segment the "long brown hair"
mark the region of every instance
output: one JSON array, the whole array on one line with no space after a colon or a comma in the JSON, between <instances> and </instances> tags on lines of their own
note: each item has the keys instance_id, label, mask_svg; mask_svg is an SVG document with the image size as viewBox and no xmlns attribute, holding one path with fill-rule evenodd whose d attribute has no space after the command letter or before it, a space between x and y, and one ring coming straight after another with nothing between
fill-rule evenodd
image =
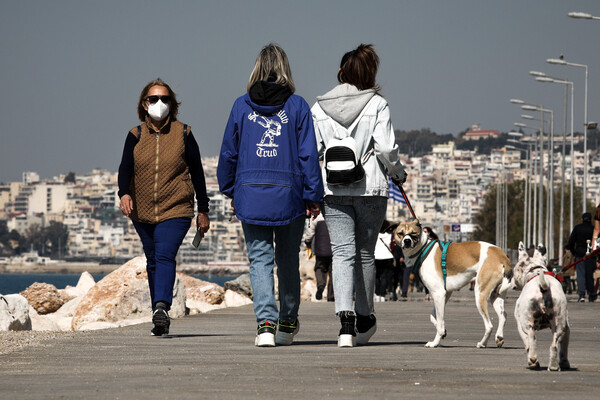
<instances>
[{"instance_id":1,"label":"long brown hair","mask_svg":"<svg viewBox=\"0 0 600 400\"><path fill-rule=\"evenodd\" d=\"M143 88L139 98L137 109L138 115L139 120L143 122L146 120L147 112L143 105L150 89L155 86L162 86L166 88L171 98L169 115L171 120L173 121L177 120L178 108L180 104L177 100L176 95L168 84L164 82L160 77L148 83L144 88Z\"/></svg>"},{"instance_id":2,"label":"long brown hair","mask_svg":"<svg viewBox=\"0 0 600 400\"><path fill-rule=\"evenodd\" d=\"M274 43L270 43L262 48L256 60L255 65L250 75L247 87L248 92L257 81L272 81L279 84L288 86L293 94L295 91L295 86L292 77L291 70L287 56L284 50L278 45Z\"/></svg>"},{"instance_id":3,"label":"long brown hair","mask_svg":"<svg viewBox=\"0 0 600 400\"><path fill-rule=\"evenodd\" d=\"M378 91L380 89L376 82L376 77L379 65L379 58L372 44L360 44L355 50L345 53L341 60L340 67L337 77L339 82L352 84L361 90L374 89Z\"/></svg>"}]
</instances>

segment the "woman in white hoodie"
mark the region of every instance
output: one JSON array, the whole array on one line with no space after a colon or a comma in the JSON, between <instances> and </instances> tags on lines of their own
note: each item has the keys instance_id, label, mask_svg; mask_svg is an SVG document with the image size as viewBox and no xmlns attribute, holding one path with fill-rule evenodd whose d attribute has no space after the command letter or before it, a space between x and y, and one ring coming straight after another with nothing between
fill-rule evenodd
<instances>
[{"instance_id":1,"label":"woman in white hoodie","mask_svg":"<svg viewBox=\"0 0 600 400\"><path fill-rule=\"evenodd\" d=\"M378 93L379 88L376 81L379 59L372 45L362 45L343 55L338 74L339 85L317 99L312 111L319 155L322 160L328 145L340 127L345 128L354 139L358 158L364 170L364 177L359 181L349 184L334 184L327 181L327 172L324 163L322 171L325 187L324 214L330 235L333 254L333 278L336 314L340 317L341 327L338 340L338 347L352 347L358 344L366 344L376 330L373 300L375 280L374 252L379 230L385 217L389 188L387 175L401 185L406 179L406 173L400 160L387 101Z\"/></svg>"}]
</instances>

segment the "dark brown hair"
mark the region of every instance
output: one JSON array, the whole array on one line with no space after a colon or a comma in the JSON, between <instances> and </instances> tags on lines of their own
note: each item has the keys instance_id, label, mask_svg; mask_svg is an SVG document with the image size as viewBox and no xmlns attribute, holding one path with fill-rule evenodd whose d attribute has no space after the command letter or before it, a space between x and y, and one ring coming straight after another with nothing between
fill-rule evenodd
<instances>
[{"instance_id":1,"label":"dark brown hair","mask_svg":"<svg viewBox=\"0 0 600 400\"><path fill-rule=\"evenodd\" d=\"M376 82L376 77L379 65L379 58L372 44L360 44L355 50L345 53L341 60L340 67L337 77L339 82L351 84L362 90L372 89L379 90L379 87Z\"/></svg>"},{"instance_id":2,"label":"dark brown hair","mask_svg":"<svg viewBox=\"0 0 600 400\"><path fill-rule=\"evenodd\" d=\"M140 95L137 108L138 116L139 120L143 122L146 120L147 112L143 105L150 89L155 86L162 86L166 88L171 98L169 114L171 120L173 121L177 120L178 108L180 104L177 100L176 94L173 91L170 86L161 79L157 78L146 85L143 89Z\"/></svg>"}]
</instances>

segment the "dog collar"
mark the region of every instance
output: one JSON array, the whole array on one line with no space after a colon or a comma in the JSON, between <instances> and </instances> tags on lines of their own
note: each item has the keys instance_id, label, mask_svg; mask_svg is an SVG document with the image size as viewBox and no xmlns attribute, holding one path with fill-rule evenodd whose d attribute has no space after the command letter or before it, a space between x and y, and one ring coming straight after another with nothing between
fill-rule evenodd
<instances>
[{"instance_id":1,"label":"dog collar","mask_svg":"<svg viewBox=\"0 0 600 400\"><path fill-rule=\"evenodd\" d=\"M423 251L428 245L432 245L433 242L428 236L427 240L419 250L414 254L408 257L409 258L416 258L420 256L423 252Z\"/></svg>"},{"instance_id":2,"label":"dog collar","mask_svg":"<svg viewBox=\"0 0 600 400\"><path fill-rule=\"evenodd\" d=\"M553 277L559 281L559 282L563 282L564 281L563 277L560 276L555 274L554 272L548 271L544 271L544 275L548 275ZM537 277L538 277L538 274L535 275L528 279L526 283L527 283Z\"/></svg>"}]
</instances>

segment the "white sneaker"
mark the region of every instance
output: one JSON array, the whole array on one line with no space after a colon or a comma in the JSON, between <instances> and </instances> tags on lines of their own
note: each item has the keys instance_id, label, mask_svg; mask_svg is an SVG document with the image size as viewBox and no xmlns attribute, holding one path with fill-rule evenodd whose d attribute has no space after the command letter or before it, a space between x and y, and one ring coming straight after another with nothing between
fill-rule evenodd
<instances>
[{"instance_id":1,"label":"white sneaker","mask_svg":"<svg viewBox=\"0 0 600 400\"><path fill-rule=\"evenodd\" d=\"M269 321L265 321L265 322L259 325L257 329L257 335L255 339L255 346L260 347L275 347L275 325Z\"/></svg>"},{"instance_id":2,"label":"white sneaker","mask_svg":"<svg viewBox=\"0 0 600 400\"><path fill-rule=\"evenodd\" d=\"M356 345L356 336L354 336L350 334L343 334L338 336L338 347L342 348L351 347L355 347Z\"/></svg>"},{"instance_id":3,"label":"white sneaker","mask_svg":"<svg viewBox=\"0 0 600 400\"><path fill-rule=\"evenodd\" d=\"M296 317L296 319L292 321L285 321L279 320L277 332L275 340L277 345L291 345L295 336L299 331L299 321Z\"/></svg>"},{"instance_id":4,"label":"white sneaker","mask_svg":"<svg viewBox=\"0 0 600 400\"><path fill-rule=\"evenodd\" d=\"M357 316L356 331L356 340L357 344L362 345L367 344L371 337L373 336L377 329L376 317L373 314L368 317ZM361 332L362 329L365 332Z\"/></svg>"}]
</instances>

